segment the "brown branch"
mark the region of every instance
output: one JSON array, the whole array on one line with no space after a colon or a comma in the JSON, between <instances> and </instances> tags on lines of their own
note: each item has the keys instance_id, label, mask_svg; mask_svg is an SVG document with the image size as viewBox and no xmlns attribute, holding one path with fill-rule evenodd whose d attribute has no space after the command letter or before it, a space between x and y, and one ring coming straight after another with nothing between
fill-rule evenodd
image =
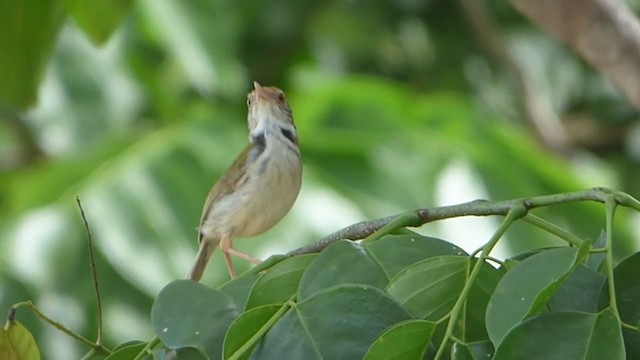
<instances>
[{"instance_id":1,"label":"brown branch","mask_svg":"<svg viewBox=\"0 0 640 360\"><path fill-rule=\"evenodd\" d=\"M623 1L615 0L510 0L514 7L543 29L550 33L569 46L617 86L635 108L640 111L640 23L635 15Z\"/></svg>"},{"instance_id":2,"label":"brown branch","mask_svg":"<svg viewBox=\"0 0 640 360\"><path fill-rule=\"evenodd\" d=\"M84 210L80 201L79 197L75 197L87 232L88 238L88 249L94 287L96 295L97 306L98 310L98 332L96 342L97 345L102 346L102 331L103 327L101 302L99 288L97 273L93 249L92 242L92 237L88 223L85 214Z\"/></svg>"}]
</instances>

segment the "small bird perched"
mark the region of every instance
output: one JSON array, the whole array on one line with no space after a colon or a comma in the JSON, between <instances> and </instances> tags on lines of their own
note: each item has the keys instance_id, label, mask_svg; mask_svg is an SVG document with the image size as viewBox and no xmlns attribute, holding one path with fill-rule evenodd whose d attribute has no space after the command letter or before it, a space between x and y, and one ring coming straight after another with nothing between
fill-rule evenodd
<instances>
[{"instance_id":1,"label":"small bird perched","mask_svg":"<svg viewBox=\"0 0 640 360\"><path fill-rule=\"evenodd\" d=\"M231 278L235 278L236 274L231 254L259 265L260 260L233 248L232 244L233 238L256 236L270 229L289 211L298 195L301 184L302 165L296 128L294 123L291 109L282 90L275 87L263 87L254 81L254 90L247 96L249 137L250 143L238 157L211 190L205 202L199 226L199 250L189 276L190 280L199 281L215 248L220 245Z\"/></svg>"}]
</instances>

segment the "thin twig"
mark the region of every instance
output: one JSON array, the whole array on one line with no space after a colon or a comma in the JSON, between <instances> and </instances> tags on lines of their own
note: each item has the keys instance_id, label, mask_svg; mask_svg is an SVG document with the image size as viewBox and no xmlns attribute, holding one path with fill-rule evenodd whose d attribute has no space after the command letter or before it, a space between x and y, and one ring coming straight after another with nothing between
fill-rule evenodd
<instances>
[{"instance_id":1,"label":"thin twig","mask_svg":"<svg viewBox=\"0 0 640 360\"><path fill-rule=\"evenodd\" d=\"M24 301L13 305L9 315L13 314L14 316L17 309L21 307L26 307L29 309L38 317L72 338L94 349L95 349L96 353L103 354L111 354L111 351L103 346L102 344L95 343L88 339L74 332L66 327L60 323L50 318L43 313L30 301Z\"/></svg>"},{"instance_id":2,"label":"thin twig","mask_svg":"<svg viewBox=\"0 0 640 360\"><path fill-rule=\"evenodd\" d=\"M528 210L558 204L585 201L593 201L603 203L613 196L616 202L621 205L640 209L640 203L629 195L613 191L606 188L593 188L587 190L534 197L492 202L484 200L477 200L457 205L445 206L429 209L419 209L371 221L366 221L354 224L327 236L313 244L290 251L287 255L292 256L309 253L317 253L336 241L344 239L353 240L359 240L367 237L400 217L416 216L416 222L408 226L417 227L433 221L464 216L476 216L505 215L513 208L523 206Z\"/></svg>"},{"instance_id":3,"label":"thin twig","mask_svg":"<svg viewBox=\"0 0 640 360\"><path fill-rule=\"evenodd\" d=\"M102 343L102 331L103 327L102 314L101 300L100 296L96 265L94 255L92 241L92 237L87 219L79 197L75 197L87 232L88 240L87 239L90 264L96 297L98 313L98 331L97 335L96 344L101 345Z\"/></svg>"}]
</instances>

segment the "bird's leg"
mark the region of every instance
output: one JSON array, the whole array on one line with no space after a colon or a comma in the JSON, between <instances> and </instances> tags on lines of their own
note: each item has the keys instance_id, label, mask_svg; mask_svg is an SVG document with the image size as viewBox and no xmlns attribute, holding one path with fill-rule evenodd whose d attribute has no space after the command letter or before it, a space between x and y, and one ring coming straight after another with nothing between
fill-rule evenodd
<instances>
[{"instance_id":1,"label":"bird's leg","mask_svg":"<svg viewBox=\"0 0 640 360\"><path fill-rule=\"evenodd\" d=\"M233 262L232 263L231 255L233 255L243 259L257 265L261 263L262 261L245 253L241 252L237 250L232 247L232 238L228 235L224 235L221 239L220 243L220 247L223 253L226 264L230 275L232 279L237 278L236 274Z\"/></svg>"}]
</instances>

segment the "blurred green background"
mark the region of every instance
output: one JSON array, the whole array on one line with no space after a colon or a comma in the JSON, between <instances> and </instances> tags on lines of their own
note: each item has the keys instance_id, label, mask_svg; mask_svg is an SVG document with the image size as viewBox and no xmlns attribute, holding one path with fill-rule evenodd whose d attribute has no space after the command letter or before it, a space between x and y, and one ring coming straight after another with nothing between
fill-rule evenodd
<instances>
[{"instance_id":1,"label":"blurred green background","mask_svg":"<svg viewBox=\"0 0 640 360\"><path fill-rule=\"evenodd\" d=\"M640 196L640 128L637 113L613 86L568 49L532 25L505 2L468 0L324 1L123 0L111 1L12 0L0 2L0 312L16 302L31 299L48 315L90 338L95 336L97 316L87 252L86 234L74 198L81 198L94 236L108 347L126 340L151 338L149 311L154 297L165 283L185 275L197 250L196 229L206 193L247 142L245 99L253 80L285 89L295 114L305 166L303 188L294 209L277 227L257 239L236 241L237 248L263 258L301 246L352 223L412 209L464 202L479 198L498 200L606 186ZM418 229L422 233L439 236L472 251L489 239L498 219L469 218L443 221ZM597 238L604 225L604 209L595 203L554 207L535 212L583 237ZM17 316L35 335L45 359L78 359L86 350L52 327L42 324L25 310ZM559 244L548 235L521 223L510 230L495 256L502 257L537 246ZM619 210L616 255L618 260L639 248L640 216ZM219 251L210 264L203 282L214 287L228 278Z\"/></svg>"}]
</instances>

